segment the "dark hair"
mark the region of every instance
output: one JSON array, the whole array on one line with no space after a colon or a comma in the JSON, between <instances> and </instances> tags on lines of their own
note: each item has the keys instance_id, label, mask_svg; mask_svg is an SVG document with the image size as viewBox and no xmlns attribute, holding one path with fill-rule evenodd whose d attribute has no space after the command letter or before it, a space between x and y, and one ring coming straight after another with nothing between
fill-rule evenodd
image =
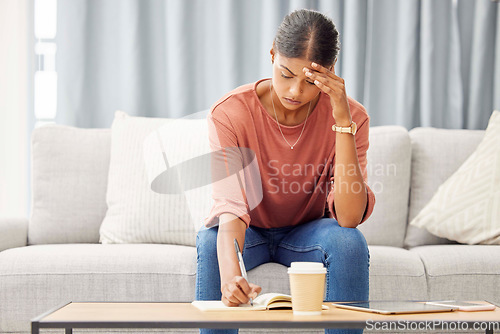
<instances>
[{"instance_id":1,"label":"dark hair","mask_svg":"<svg viewBox=\"0 0 500 334\"><path fill-rule=\"evenodd\" d=\"M329 66L333 64L337 56L340 49L339 34L332 20L320 12L312 10L302 9L291 12L284 18L277 31L274 41L274 48L276 52L287 58L306 58L307 60L315 62L323 66Z\"/></svg>"}]
</instances>

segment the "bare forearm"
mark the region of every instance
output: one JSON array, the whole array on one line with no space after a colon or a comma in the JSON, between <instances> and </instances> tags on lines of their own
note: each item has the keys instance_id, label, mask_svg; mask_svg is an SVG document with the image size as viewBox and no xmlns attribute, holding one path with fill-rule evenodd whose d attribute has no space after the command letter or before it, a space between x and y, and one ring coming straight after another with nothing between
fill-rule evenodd
<instances>
[{"instance_id":1,"label":"bare forearm","mask_svg":"<svg viewBox=\"0 0 500 334\"><path fill-rule=\"evenodd\" d=\"M366 196L367 192L361 172L357 156L355 139L353 135L342 133L336 133L336 152L334 172L335 173L334 188L334 208L339 224L346 227L355 227L360 223L366 207ZM330 101L332 108L332 114L337 126L344 127L350 126L352 119L349 103L345 88L345 80L335 74L335 63L328 68L316 63L311 63L311 68L307 67L303 68L305 75L314 80L314 84L322 91L330 96Z\"/></svg>"},{"instance_id":2,"label":"bare forearm","mask_svg":"<svg viewBox=\"0 0 500 334\"><path fill-rule=\"evenodd\" d=\"M347 227L357 227L361 221L367 205L367 193L357 156L355 137L353 135L344 133L336 133L336 153L334 175L334 194L335 198L334 205L335 212L340 226ZM344 122L348 124L339 126L348 126L351 122Z\"/></svg>"},{"instance_id":3,"label":"bare forearm","mask_svg":"<svg viewBox=\"0 0 500 334\"><path fill-rule=\"evenodd\" d=\"M217 252L221 282L221 288L225 282L230 281L235 276L241 275L237 257L235 251L234 244L234 240L236 237L241 250L243 250L245 236L246 224L234 214L226 213L220 215L219 220L219 226L217 240Z\"/></svg>"}]
</instances>

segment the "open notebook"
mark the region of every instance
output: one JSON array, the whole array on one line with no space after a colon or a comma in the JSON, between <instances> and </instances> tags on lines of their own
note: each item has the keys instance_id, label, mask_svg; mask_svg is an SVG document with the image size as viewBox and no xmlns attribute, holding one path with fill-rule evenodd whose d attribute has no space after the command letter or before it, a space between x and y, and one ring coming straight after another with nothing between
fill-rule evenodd
<instances>
[{"instance_id":1,"label":"open notebook","mask_svg":"<svg viewBox=\"0 0 500 334\"><path fill-rule=\"evenodd\" d=\"M276 293L266 293L258 296L253 300L253 307L249 304L242 304L236 307L231 307L224 305L222 301L193 301L192 304L196 307L202 311L252 311L267 310L279 308L287 308L292 309L292 304L290 295ZM323 305L323 309L327 310L329 306Z\"/></svg>"}]
</instances>

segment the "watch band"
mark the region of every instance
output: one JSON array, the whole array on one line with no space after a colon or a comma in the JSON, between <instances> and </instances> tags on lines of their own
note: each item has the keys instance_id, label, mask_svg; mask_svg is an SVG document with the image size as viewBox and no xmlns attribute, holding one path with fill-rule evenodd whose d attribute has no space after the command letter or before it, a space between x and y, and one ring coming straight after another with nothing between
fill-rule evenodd
<instances>
[{"instance_id":1,"label":"watch band","mask_svg":"<svg viewBox=\"0 0 500 334\"><path fill-rule=\"evenodd\" d=\"M351 122L350 126L346 127L341 127L334 124L332 127L332 130L336 132L343 133L349 133L355 135L357 131L357 126L355 122Z\"/></svg>"}]
</instances>

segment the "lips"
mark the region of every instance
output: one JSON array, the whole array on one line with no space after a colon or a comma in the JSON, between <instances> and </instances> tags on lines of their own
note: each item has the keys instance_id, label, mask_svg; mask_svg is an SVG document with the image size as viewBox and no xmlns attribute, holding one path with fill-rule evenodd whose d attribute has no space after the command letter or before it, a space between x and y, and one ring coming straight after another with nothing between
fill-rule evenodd
<instances>
[{"instance_id":1,"label":"lips","mask_svg":"<svg viewBox=\"0 0 500 334\"><path fill-rule=\"evenodd\" d=\"M302 102L298 101L292 99L284 98L285 101L291 104L297 105L301 103Z\"/></svg>"}]
</instances>

